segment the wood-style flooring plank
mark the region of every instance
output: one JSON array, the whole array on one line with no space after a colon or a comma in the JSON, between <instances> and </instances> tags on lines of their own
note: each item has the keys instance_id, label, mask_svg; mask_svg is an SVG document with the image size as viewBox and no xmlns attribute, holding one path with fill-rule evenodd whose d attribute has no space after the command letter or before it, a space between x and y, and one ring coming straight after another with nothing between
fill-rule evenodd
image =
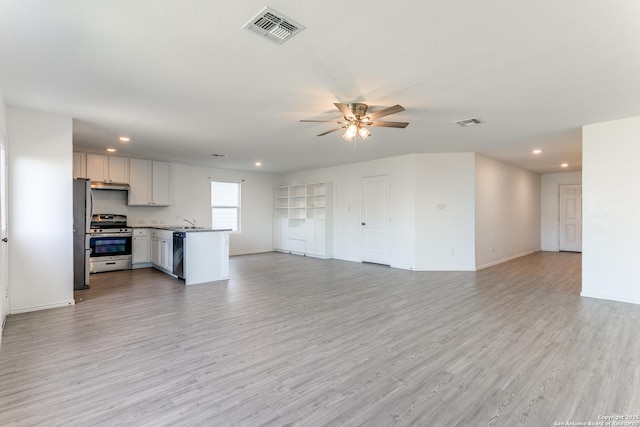
<instances>
[{"instance_id":1,"label":"wood-style flooring plank","mask_svg":"<svg viewBox=\"0 0 640 427\"><path fill-rule=\"evenodd\" d=\"M601 415L640 415L640 306L580 297L581 254L570 253L538 253L477 272L412 272L376 265L268 253L231 258L230 281L189 287L151 268L93 275L90 289L76 292L75 306L9 316L0 350L0 425L19 426L307 426L311 425L352 426L550 426L565 421L594 422Z\"/></svg>"}]
</instances>

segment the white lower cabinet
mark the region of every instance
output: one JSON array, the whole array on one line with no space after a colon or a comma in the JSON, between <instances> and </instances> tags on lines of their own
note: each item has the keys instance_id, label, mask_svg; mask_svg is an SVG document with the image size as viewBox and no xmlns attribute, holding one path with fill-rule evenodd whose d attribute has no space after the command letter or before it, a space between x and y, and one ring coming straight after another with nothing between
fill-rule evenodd
<instances>
[{"instance_id":1,"label":"white lower cabinet","mask_svg":"<svg viewBox=\"0 0 640 427\"><path fill-rule=\"evenodd\" d=\"M151 253L150 259L153 266L171 274L173 273L173 232L166 230L151 230Z\"/></svg>"},{"instance_id":2,"label":"white lower cabinet","mask_svg":"<svg viewBox=\"0 0 640 427\"><path fill-rule=\"evenodd\" d=\"M306 253L317 256L326 256L326 225L325 220L307 220L306 225Z\"/></svg>"},{"instance_id":3,"label":"white lower cabinet","mask_svg":"<svg viewBox=\"0 0 640 427\"><path fill-rule=\"evenodd\" d=\"M150 236L149 229L134 229L132 243L132 262L133 268L148 266L151 261L150 254Z\"/></svg>"}]
</instances>

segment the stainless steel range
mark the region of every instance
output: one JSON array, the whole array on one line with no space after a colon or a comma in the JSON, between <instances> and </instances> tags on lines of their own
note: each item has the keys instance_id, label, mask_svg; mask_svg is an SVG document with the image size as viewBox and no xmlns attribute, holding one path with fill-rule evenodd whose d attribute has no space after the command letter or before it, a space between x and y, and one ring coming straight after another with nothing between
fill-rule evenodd
<instances>
[{"instance_id":1,"label":"stainless steel range","mask_svg":"<svg viewBox=\"0 0 640 427\"><path fill-rule=\"evenodd\" d=\"M132 257L132 245L133 231L131 227L127 227L127 219L125 215L109 214L97 214L92 216L90 227L90 273L104 272L109 271L131 269Z\"/></svg>"}]
</instances>

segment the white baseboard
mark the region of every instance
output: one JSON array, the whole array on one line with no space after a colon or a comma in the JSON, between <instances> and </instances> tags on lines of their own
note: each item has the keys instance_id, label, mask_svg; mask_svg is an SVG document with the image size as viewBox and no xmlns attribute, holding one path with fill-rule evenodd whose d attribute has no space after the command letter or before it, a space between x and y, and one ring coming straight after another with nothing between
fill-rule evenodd
<instances>
[{"instance_id":1,"label":"white baseboard","mask_svg":"<svg viewBox=\"0 0 640 427\"><path fill-rule=\"evenodd\" d=\"M71 300L69 301L64 301L55 303L39 305L33 306L23 307L15 309L10 309L9 314L16 314L29 312L42 310L54 308L64 307L72 305L75 305L75 300Z\"/></svg>"},{"instance_id":2,"label":"white baseboard","mask_svg":"<svg viewBox=\"0 0 640 427\"><path fill-rule=\"evenodd\" d=\"M448 272L471 271L475 271L475 266L417 266L416 268L411 270L418 271L422 271L429 272L427 271L436 272Z\"/></svg>"},{"instance_id":3,"label":"white baseboard","mask_svg":"<svg viewBox=\"0 0 640 427\"><path fill-rule=\"evenodd\" d=\"M506 262L522 257L530 255L536 252L540 252L537 250L531 250L533 251L528 251L498 260L479 266L476 266L476 270L480 270L493 266Z\"/></svg>"},{"instance_id":4,"label":"white baseboard","mask_svg":"<svg viewBox=\"0 0 640 427\"><path fill-rule=\"evenodd\" d=\"M613 295L604 294L588 292L582 291L580 296L583 297L606 300L627 303L636 304L640 304L640 299L632 298L621 297Z\"/></svg>"},{"instance_id":5,"label":"white baseboard","mask_svg":"<svg viewBox=\"0 0 640 427\"><path fill-rule=\"evenodd\" d=\"M4 316L4 317L0 326L0 346L2 342L2 337L4 328L7 320L8 316Z\"/></svg>"}]
</instances>

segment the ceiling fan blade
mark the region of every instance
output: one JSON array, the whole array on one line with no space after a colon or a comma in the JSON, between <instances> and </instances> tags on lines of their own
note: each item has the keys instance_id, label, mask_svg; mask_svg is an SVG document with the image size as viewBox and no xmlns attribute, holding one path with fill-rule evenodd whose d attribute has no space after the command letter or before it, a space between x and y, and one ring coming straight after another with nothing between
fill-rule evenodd
<instances>
[{"instance_id":1,"label":"ceiling fan blade","mask_svg":"<svg viewBox=\"0 0 640 427\"><path fill-rule=\"evenodd\" d=\"M365 123L370 126L387 127L401 128L405 128L410 124L406 122L398 122L378 121L370 121Z\"/></svg>"},{"instance_id":2,"label":"ceiling fan blade","mask_svg":"<svg viewBox=\"0 0 640 427\"><path fill-rule=\"evenodd\" d=\"M347 104L339 103L334 103L334 105L338 108L345 118L350 119L350 118L354 118L352 113L349 108Z\"/></svg>"},{"instance_id":3,"label":"ceiling fan blade","mask_svg":"<svg viewBox=\"0 0 640 427\"><path fill-rule=\"evenodd\" d=\"M394 105L396 106L389 107L382 110L367 114L367 117L371 120L404 111L406 110L403 107L399 105Z\"/></svg>"},{"instance_id":4,"label":"ceiling fan blade","mask_svg":"<svg viewBox=\"0 0 640 427\"><path fill-rule=\"evenodd\" d=\"M300 120L300 122L313 122L330 123L337 123L342 124L343 122L336 120Z\"/></svg>"},{"instance_id":5,"label":"ceiling fan blade","mask_svg":"<svg viewBox=\"0 0 640 427\"><path fill-rule=\"evenodd\" d=\"M343 126L336 128L319 134L316 136L323 136L336 131L342 129L346 127L344 126Z\"/></svg>"}]
</instances>

